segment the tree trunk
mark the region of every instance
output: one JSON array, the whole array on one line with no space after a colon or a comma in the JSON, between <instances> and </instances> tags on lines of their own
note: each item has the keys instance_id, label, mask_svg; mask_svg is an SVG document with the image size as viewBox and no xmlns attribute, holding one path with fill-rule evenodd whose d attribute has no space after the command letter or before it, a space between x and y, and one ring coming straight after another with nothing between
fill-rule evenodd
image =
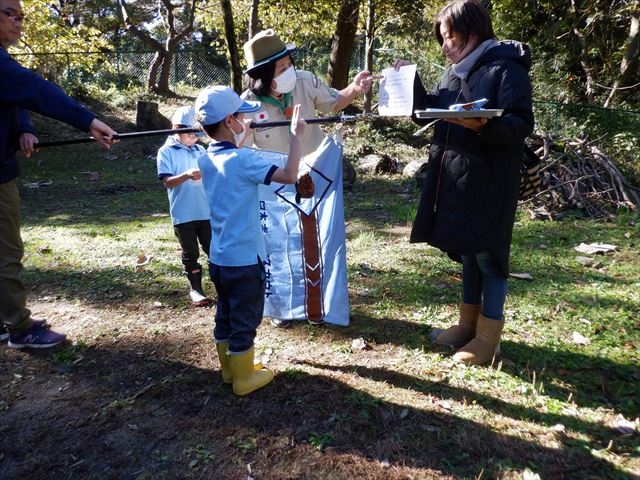
<instances>
[{"instance_id":1,"label":"tree trunk","mask_svg":"<svg viewBox=\"0 0 640 480\"><path fill-rule=\"evenodd\" d=\"M365 71L374 72L373 57L373 45L375 38L375 0L367 0L367 7L366 31L365 50ZM373 89L370 89L364 96L364 108L363 106L364 113L371 113L372 107Z\"/></svg>"},{"instance_id":2,"label":"tree trunk","mask_svg":"<svg viewBox=\"0 0 640 480\"><path fill-rule=\"evenodd\" d=\"M189 0L189 4L185 1L184 6L173 5L170 0L160 0L167 10L162 22L166 29L167 38L165 45L153 37L150 31L145 30L143 26L132 22L128 12L126 0L118 0L123 21L127 30L156 52L150 68L147 83L148 91L167 95L172 93L169 86L173 58L176 49L180 42L194 31L195 13L197 0ZM188 20L184 24L182 31L176 30L176 17L172 11L177 8L185 8L188 12Z\"/></svg>"},{"instance_id":3,"label":"tree trunk","mask_svg":"<svg viewBox=\"0 0 640 480\"><path fill-rule=\"evenodd\" d=\"M349 69L357 28L360 0L343 0L338 14L335 32L333 36L328 73L328 80L330 85L339 90L345 88L349 83Z\"/></svg>"},{"instance_id":4,"label":"tree trunk","mask_svg":"<svg viewBox=\"0 0 640 480\"><path fill-rule=\"evenodd\" d=\"M620 89L626 84L628 79L631 80L630 73L634 71L634 66L637 65L640 51L640 1L636 1L634 5L633 12L630 21L630 31L627 42L627 46L624 57L621 64L619 77L616 79L607 99L604 104L604 107L609 107L613 100L613 98Z\"/></svg>"},{"instance_id":5,"label":"tree trunk","mask_svg":"<svg viewBox=\"0 0 640 480\"><path fill-rule=\"evenodd\" d=\"M220 4L222 9L224 22L225 38L227 49L227 56L229 63L231 66L231 86L236 92L241 93L243 88L242 85L242 71L240 66L238 49L237 44L237 38L235 32L231 1L229 0L220 0Z\"/></svg>"},{"instance_id":6,"label":"tree trunk","mask_svg":"<svg viewBox=\"0 0 640 480\"><path fill-rule=\"evenodd\" d=\"M171 70L173 66L173 62L175 47L170 45L173 42L167 42L167 51L165 51L165 55L162 63L160 73L156 85L156 92L163 95L167 95L173 93L170 88L170 84Z\"/></svg>"},{"instance_id":7,"label":"tree trunk","mask_svg":"<svg viewBox=\"0 0 640 480\"><path fill-rule=\"evenodd\" d=\"M584 22L585 19L583 14L577 4L577 0L571 0L571 8L573 15L573 23L572 30L575 36L578 38L581 49L579 59L581 67L586 79L585 84L585 97L588 102L592 102L595 94L594 88L595 82L592 73L593 69L590 62L588 37L590 37L588 33L581 30L580 27Z\"/></svg>"},{"instance_id":8,"label":"tree trunk","mask_svg":"<svg viewBox=\"0 0 640 480\"><path fill-rule=\"evenodd\" d=\"M248 41L256 34L260 31L259 20L259 10L260 0L252 0L252 3L250 9L248 31Z\"/></svg>"},{"instance_id":9,"label":"tree trunk","mask_svg":"<svg viewBox=\"0 0 640 480\"><path fill-rule=\"evenodd\" d=\"M156 89L158 75L164 60L165 54L164 50L156 50L156 53L154 54L154 58L150 67L147 82L148 91L153 93Z\"/></svg>"}]
</instances>

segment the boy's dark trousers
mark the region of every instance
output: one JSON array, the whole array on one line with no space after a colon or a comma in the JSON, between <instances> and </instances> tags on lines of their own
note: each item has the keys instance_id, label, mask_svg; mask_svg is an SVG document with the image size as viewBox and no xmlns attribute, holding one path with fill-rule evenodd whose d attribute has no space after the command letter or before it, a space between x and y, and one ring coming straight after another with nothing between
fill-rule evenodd
<instances>
[{"instance_id":1,"label":"boy's dark trousers","mask_svg":"<svg viewBox=\"0 0 640 480\"><path fill-rule=\"evenodd\" d=\"M208 258L211 239L211 228L209 220L198 220L174 225L174 232L181 246L182 254L181 258L186 276L189 280L192 289L203 294L201 281L202 277L202 267L198 262L201 247Z\"/></svg>"},{"instance_id":2,"label":"boy's dark trousers","mask_svg":"<svg viewBox=\"0 0 640 480\"><path fill-rule=\"evenodd\" d=\"M211 279L215 286L217 294L217 307L215 319L214 338L218 341L229 341L229 352L243 352L253 346L257 328L261 323L264 309L266 277L263 265L260 261L254 265L235 267L225 267L209 263L209 271Z\"/></svg>"}]
</instances>

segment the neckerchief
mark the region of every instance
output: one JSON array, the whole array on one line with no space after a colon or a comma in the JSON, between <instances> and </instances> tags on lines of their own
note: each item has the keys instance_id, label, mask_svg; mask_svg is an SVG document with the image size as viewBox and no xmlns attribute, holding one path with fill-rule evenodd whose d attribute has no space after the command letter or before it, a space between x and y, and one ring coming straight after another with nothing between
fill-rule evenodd
<instances>
[{"instance_id":1,"label":"neckerchief","mask_svg":"<svg viewBox=\"0 0 640 480\"><path fill-rule=\"evenodd\" d=\"M272 105L276 106L282 111L286 118L291 118L293 110L291 104L291 93L284 93L283 96L284 104L276 99L270 96L269 97L256 95L259 101L263 103L268 103Z\"/></svg>"}]
</instances>

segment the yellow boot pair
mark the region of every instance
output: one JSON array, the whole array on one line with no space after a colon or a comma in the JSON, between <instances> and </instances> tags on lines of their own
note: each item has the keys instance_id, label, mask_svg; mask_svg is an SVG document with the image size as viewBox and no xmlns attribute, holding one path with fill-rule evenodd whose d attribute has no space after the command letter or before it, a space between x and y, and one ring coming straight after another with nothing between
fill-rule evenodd
<instances>
[{"instance_id":1,"label":"yellow boot pair","mask_svg":"<svg viewBox=\"0 0 640 480\"><path fill-rule=\"evenodd\" d=\"M274 377L273 371L265 368L260 362L254 363L255 355L254 346L243 352L232 352L228 351L228 342L224 341L215 343L220 362L223 382L229 384L233 384L233 390L236 395L243 396L248 394L266 385L272 381Z\"/></svg>"}]
</instances>

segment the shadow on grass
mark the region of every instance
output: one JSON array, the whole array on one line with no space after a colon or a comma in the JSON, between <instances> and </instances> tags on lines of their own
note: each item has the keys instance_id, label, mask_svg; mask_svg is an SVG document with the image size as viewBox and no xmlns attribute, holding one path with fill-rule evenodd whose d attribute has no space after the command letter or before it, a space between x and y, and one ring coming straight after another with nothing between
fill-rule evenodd
<instances>
[{"instance_id":1,"label":"shadow on grass","mask_svg":"<svg viewBox=\"0 0 640 480\"><path fill-rule=\"evenodd\" d=\"M542 384L545 394L564 402L571 396L573 402L580 406L592 408L611 406L629 418L633 418L638 412L637 393L634 380L637 366L579 352L575 346L553 347L503 341L503 355L513 361L513 366L504 370L511 371L526 382L531 382L534 374L537 378L538 388ZM176 266L177 282L169 284L158 280L158 273L151 270L136 273L133 268L112 268L90 271L65 268L37 269L28 269L25 274L25 283L41 297L51 295L85 303L99 308L111 306L118 303L139 303L141 298L148 304L157 301L176 311L187 308L185 293L181 288L185 282ZM372 318L358 311L360 307L352 305L351 321L348 328L328 326L322 328L324 333L335 339L352 339L361 338L376 344L393 344L412 350L443 351L429 340L429 335L433 327L428 320L400 320L386 317ZM438 309L453 303L450 298L431 294L429 306ZM298 327L306 326L305 322L294 322L294 333ZM306 330L300 329L300 336L306 335ZM402 282L398 281L398 285L402 290Z\"/></svg>"},{"instance_id":2,"label":"shadow on grass","mask_svg":"<svg viewBox=\"0 0 640 480\"><path fill-rule=\"evenodd\" d=\"M616 362L607 358L588 355L577 351L569 345L564 349L519 343L503 340L501 344L502 358L508 359L507 365L501 366L502 371L518 378L535 388L537 393L558 401L547 407L552 411L561 408L559 404L590 408L612 408L630 419L636 418L639 407L636 382L637 364ZM452 350L446 350L429 340L429 334L432 328L429 324L383 318L381 319L357 319L347 328L325 327L329 339L352 339L363 338L367 343L380 345L390 344L433 353L450 354Z\"/></svg>"},{"instance_id":3,"label":"shadow on grass","mask_svg":"<svg viewBox=\"0 0 640 480\"><path fill-rule=\"evenodd\" d=\"M77 349L61 362L68 347L57 352L39 352L32 355L0 349L0 361L13 369L0 373L6 407L2 414L1 448L3 478L47 479L52 478L246 478L249 464L251 477L268 479L334 479L491 478L530 468L545 478L581 479L585 478L622 479L626 476L605 460L589 453L587 441L560 438L561 448L544 446L532 433L501 431L499 422L481 422L459 416L438 404L449 399L476 404L491 415L537 420L549 424L562 421L572 430L594 432L604 438L613 433L605 427L583 423L566 415L550 415L461 388L379 368L306 363L317 375L295 369L278 374L273 383L247 397L237 398L220 380L217 364L211 370L175 360L175 352L187 349L210 351L214 347L200 338L174 343L171 338L153 339L130 338L113 345ZM384 400L349 385L348 374L355 372L359 377L425 398L428 408L408 408L400 402ZM18 381L11 375L32 372ZM548 444L555 444L555 434L549 432ZM390 468L381 468L381 461L389 461Z\"/></svg>"}]
</instances>

